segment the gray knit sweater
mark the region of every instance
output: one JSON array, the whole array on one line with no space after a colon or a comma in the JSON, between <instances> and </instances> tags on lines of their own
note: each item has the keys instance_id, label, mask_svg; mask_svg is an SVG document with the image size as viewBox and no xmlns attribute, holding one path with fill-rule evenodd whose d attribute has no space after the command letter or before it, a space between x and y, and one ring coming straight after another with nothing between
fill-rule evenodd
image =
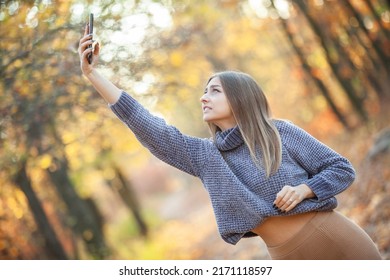
<instances>
[{"instance_id":1,"label":"gray knit sweater","mask_svg":"<svg viewBox=\"0 0 390 280\"><path fill-rule=\"evenodd\" d=\"M275 120L275 124L280 134L282 143L282 162L278 171L267 179L264 170L260 170L252 161L248 149L243 140L238 127L217 133L215 141L184 135L174 127L166 124L164 120L151 114L134 99L123 91L119 100L114 104L110 106L113 111L133 132L139 141L161 160L191 175L199 177L209 194L221 237L228 243L235 244L243 237L250 237L256 235L250 231L264 221L267 217L279 215L291 215L311 211L329 211L337 206L335 195L346 189L354 180L355 172L349 161L298 127L287 121ZM307 184L312 190L316 197L302 201L292 210L286 213L280 213L272 207L277 193L286 185L296 186L303 183Z\"/></svg>"}]
</instances>

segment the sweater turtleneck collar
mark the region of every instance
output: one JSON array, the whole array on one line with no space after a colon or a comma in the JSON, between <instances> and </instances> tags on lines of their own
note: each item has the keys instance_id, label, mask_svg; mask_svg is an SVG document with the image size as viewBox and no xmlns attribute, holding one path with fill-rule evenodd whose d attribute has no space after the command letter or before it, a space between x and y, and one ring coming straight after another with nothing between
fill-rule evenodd
<instances>
[{"instance_id":1,"label":"sweater turtleneck collar","mask_svg":"<svg viewBox=\"0 0 390 280\"><path fill-rule=\"evenodd\" d=\"M215 144L220 151L226 151L231 150L241 145L244 141L242 137L241 133L237 125L235 127L228 129L224 131L217 131L215 137Z\"/></svg>"}]
</instances>

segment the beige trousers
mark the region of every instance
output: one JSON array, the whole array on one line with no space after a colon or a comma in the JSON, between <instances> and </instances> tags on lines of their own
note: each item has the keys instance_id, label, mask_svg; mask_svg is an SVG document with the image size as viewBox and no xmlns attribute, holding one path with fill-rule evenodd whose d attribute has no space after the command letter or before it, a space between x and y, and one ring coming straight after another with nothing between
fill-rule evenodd
<instances>
[{"instance_id":1,"label":"beige trousers","mask_svg":"<svg viewBox=\"0 0 390 280\"><path fill-rule=\"evenodd\" d=\"M297 234L287 241L282 244L276 246L268 247L269 253L272 259L279 260L377 260L382 259L380 254L375 244L366 232L355 223L336 211L318 212Z\"/></svg>"}]
</instances>

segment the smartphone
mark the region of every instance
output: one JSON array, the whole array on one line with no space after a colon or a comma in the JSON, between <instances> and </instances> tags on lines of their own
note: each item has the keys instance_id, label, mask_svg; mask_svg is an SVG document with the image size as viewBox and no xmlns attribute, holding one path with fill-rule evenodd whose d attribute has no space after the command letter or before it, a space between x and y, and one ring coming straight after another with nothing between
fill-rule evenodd
<instances>
[{"instance_id":1,"label":"smartphone","mask_svg":"<svg viewBox=\"0 0 390 280\"><path fill-rule=\"evenodd\" d=\"M92 34L93 37L93 30L94 17L93 13L90 13L89 18L89 34ZM92 62L92 52L88 54L87 59L89 64L93 63ZM89 44L88 48L92 48L94 46L90 45ZM91 37L92 40L94 38L92 37Z\"/></svg>"}]
</instances>

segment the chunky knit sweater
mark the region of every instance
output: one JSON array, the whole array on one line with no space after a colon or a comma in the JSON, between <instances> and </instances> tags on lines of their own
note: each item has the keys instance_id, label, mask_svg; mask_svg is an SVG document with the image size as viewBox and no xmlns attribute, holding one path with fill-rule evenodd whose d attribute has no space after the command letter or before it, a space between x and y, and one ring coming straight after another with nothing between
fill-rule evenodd
<instances>
[{"instance_id":1,"label":"chunky knit sweater","mask_svg":"<svg viewBox=\"0 0 390 280\"><path fill-rule=\"evenodd\" d=\"M234 245L243 237L250 237L256 235L250 231L263 222L267 217L281 215L292 215L312 211L329 211L337 206L335 195L346 189L354 180L355 172L349 161L298 127L287 121L278 120L274 121L280 135L282 143L282 160L281 165L277 172L268 178L265 175L265 171L254 164L238 127L216 133L215 140L198 138L182 134L177 128L167 124L164 120L151 114L134 99L123 91L117 102L110 106L112 110L133 132L137 138L150 152L163 161L189 174L199 177L209 194L220 234L224 241ZM286 185L296 186L303 183L308 185L315 194L315 198L302 200L297 206L287 213L281 213L273 208L273 202L278 192Z\"/></svg>"}]
</instances>

